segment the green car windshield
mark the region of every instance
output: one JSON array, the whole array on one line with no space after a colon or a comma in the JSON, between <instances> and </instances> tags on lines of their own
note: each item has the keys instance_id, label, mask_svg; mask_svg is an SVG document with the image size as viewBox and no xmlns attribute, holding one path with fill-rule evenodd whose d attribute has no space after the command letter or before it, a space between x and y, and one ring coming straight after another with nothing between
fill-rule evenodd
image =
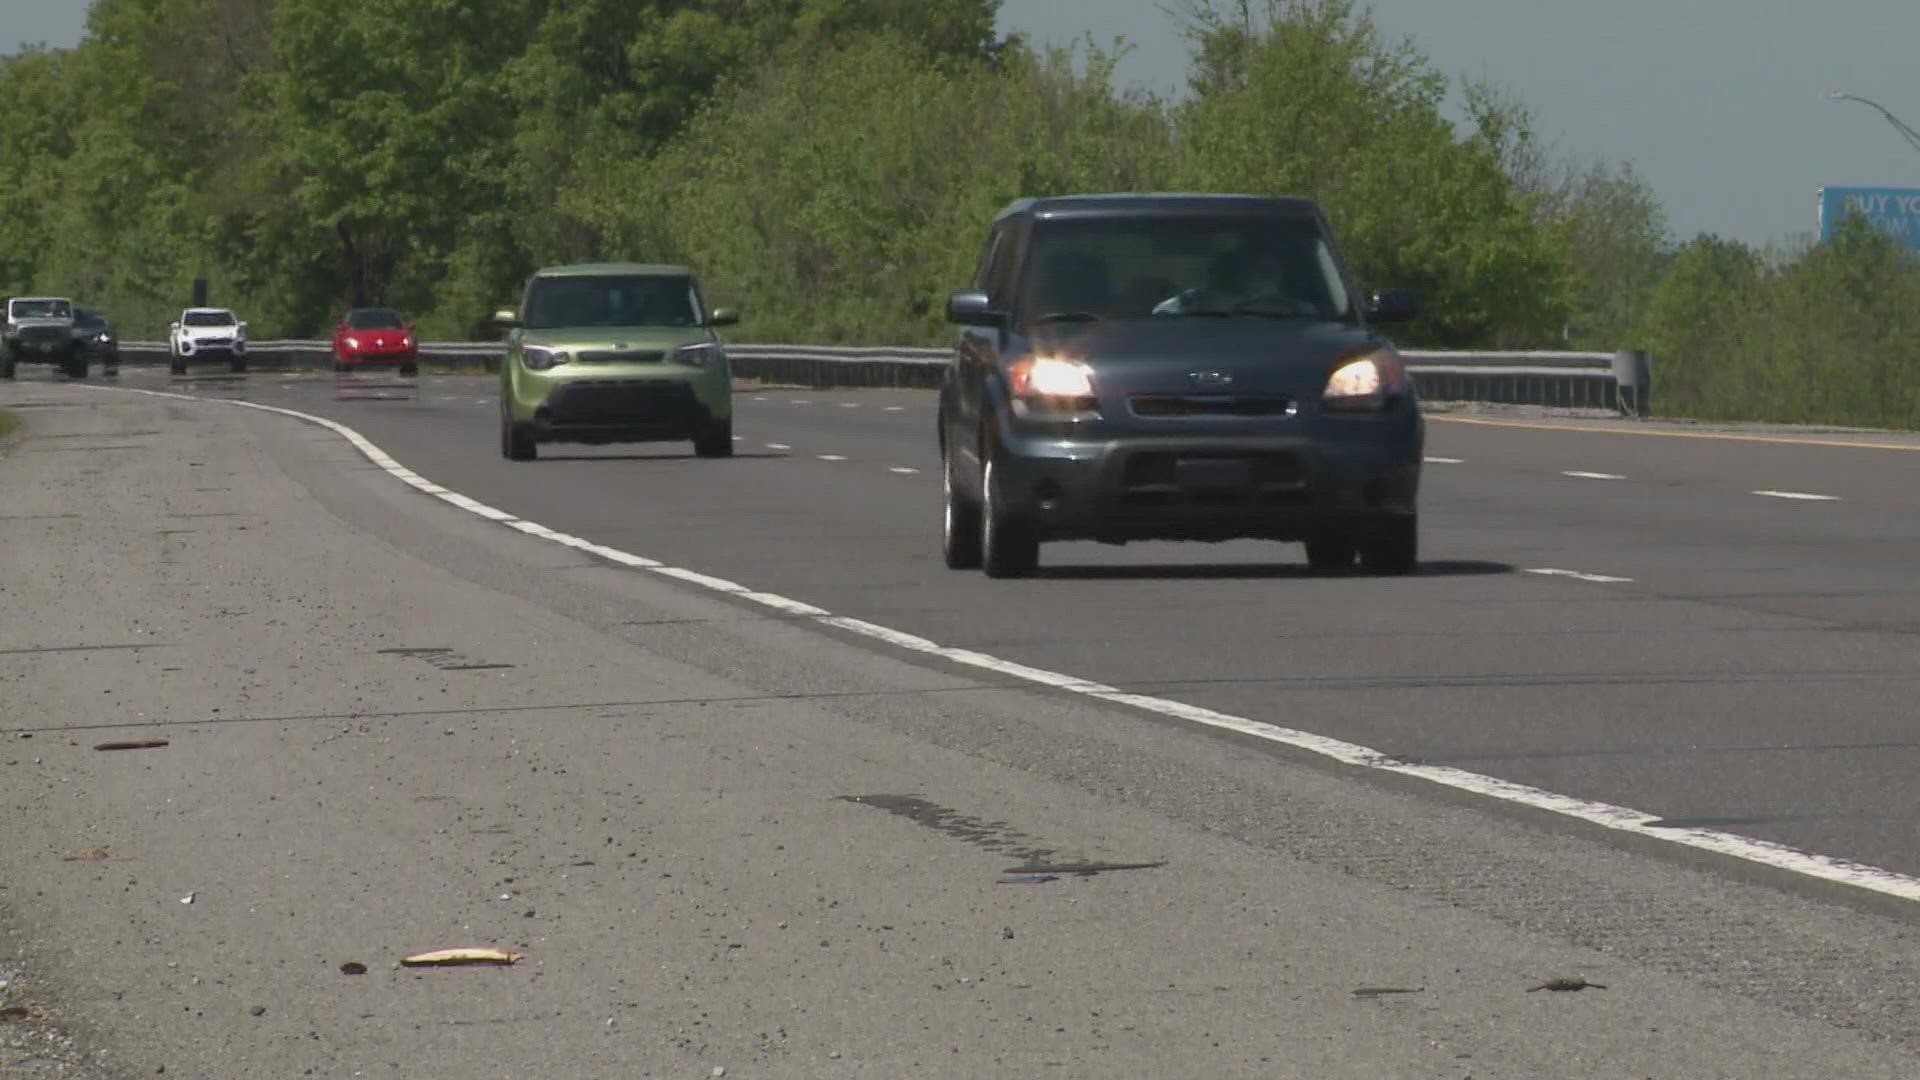
<instances>
[{"instance_id":1,"label":"green car windshield","mask_svg":"<svg viewBox=\"0 0 1920 1080\"><path fill-rule=\"evenodd\" d=\"M12 311L15 318L71 318L72 310L68 302L60 300L22 300L13 302Z\"/></svg>"},{"instance_id":2,"label":"green car windshield","mask_svg":"<svg viewBox=\"0 0 1920 1080\"><path fill-rule=\"evenodd\" d=\"M524 326L531 330L594 327L696 327L704 322L697 292L689 276L655 275L622 275L614 276L558 276L536 279L529 289Z\"/></svg>"}]
</instances>

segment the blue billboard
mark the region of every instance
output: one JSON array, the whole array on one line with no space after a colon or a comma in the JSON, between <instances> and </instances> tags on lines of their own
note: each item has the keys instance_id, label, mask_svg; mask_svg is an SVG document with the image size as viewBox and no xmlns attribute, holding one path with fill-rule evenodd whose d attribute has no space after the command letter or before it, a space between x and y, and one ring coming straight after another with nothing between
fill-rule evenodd
<instances>
[{"instance_id":1,"label":"blue billboard","mask_svg":"<svg viewBox=\"0 0 1920 1080\"><path fill-rule=\"evenodd\" d=\"M1819 229L1821 243L1828 243L1847 216L1856 211L1863 213L1874 227L1913 250L1920 251L1920 188L1824 187L1819 192Z\"/></svg>"}]
</instances>

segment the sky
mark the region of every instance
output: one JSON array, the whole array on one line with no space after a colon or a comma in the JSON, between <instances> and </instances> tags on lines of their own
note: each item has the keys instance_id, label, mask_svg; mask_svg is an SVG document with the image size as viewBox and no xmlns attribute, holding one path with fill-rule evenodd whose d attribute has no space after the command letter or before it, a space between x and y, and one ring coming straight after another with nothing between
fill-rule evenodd
<instances>
[{"instance_id":1,"label":"sky","mask_svg":"<svg viewBox=\"0 0 1920 1080\"><path fill-rule=\"evenodd\" d=\"M1566 154L1633 163L1664 204L1677 239L1707 232L1756 244L1789 240L1817 227L1816 192L1823 186L1920 186L1920 155L1881 116L1862 105L1825 100L1827 91L1840 90L1879 102L1920 128L1920 66L1911 60L1920 37L1920 1L1900 0L1361 0L1386 36L1411 37L1440 72L1501 83L1532 109L1542 133ZM1185 46L1163 0L1002 0L1002 30L1023 29L1038 41L1068 44L1090 30L1103 46L1122 36L1133 50L1117 74L1122 84L1176 94L1187 68ZM23 41L70 46L81 36L84 0L0 0L0 52L13 52Z\"/></svg>"}]
</instances>

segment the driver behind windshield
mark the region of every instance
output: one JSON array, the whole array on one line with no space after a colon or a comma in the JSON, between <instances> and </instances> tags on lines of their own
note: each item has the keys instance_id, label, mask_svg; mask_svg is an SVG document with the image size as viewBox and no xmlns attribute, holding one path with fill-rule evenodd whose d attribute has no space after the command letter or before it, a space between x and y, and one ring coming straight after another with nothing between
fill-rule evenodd
<instances>
[{"instance_id":1,"label":"driver behind windshield","mask_svg":"<svg viewBox=\"0 0 1920 1080\"><path fill-rule=\"evenodd\" d=\"M1291 275L1285 260L1275 248L1242 244L1214 256L1209 264L1204 285L1186 290L1156 305L1153 310L1156 315L1182 314L1200 311L1233 311L1237 309L1256 308L1284 311L1299 304L1288 287Z\"/></svg>"}]
</instances>

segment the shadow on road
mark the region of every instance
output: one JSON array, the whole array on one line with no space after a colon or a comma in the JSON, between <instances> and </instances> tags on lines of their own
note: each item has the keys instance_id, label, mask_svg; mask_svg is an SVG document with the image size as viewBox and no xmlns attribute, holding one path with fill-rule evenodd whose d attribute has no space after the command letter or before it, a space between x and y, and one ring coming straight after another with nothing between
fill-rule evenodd
<instances>
[{"instance_id":1,"label":"shadow on road","mask_svg":"<svg viewBox=\"0 0 1920 1080\"><path fill-rule=\"evenodd\" d=\"M1082 580L1217 579L1221 580L1256 579L1379 578L1392 581L1392 576L1371 574L1361 569L1339 572L1315 572L1304 563L1259 563L1255 564L1164 564L1113 566L1050 566L1039 569L1034 576L1045 579ZM1517 569L1510 564L1469 560L1437 560L1422 563L1411 577L1454 577L1513 574Z\"/></svg>"}]
</instances>

